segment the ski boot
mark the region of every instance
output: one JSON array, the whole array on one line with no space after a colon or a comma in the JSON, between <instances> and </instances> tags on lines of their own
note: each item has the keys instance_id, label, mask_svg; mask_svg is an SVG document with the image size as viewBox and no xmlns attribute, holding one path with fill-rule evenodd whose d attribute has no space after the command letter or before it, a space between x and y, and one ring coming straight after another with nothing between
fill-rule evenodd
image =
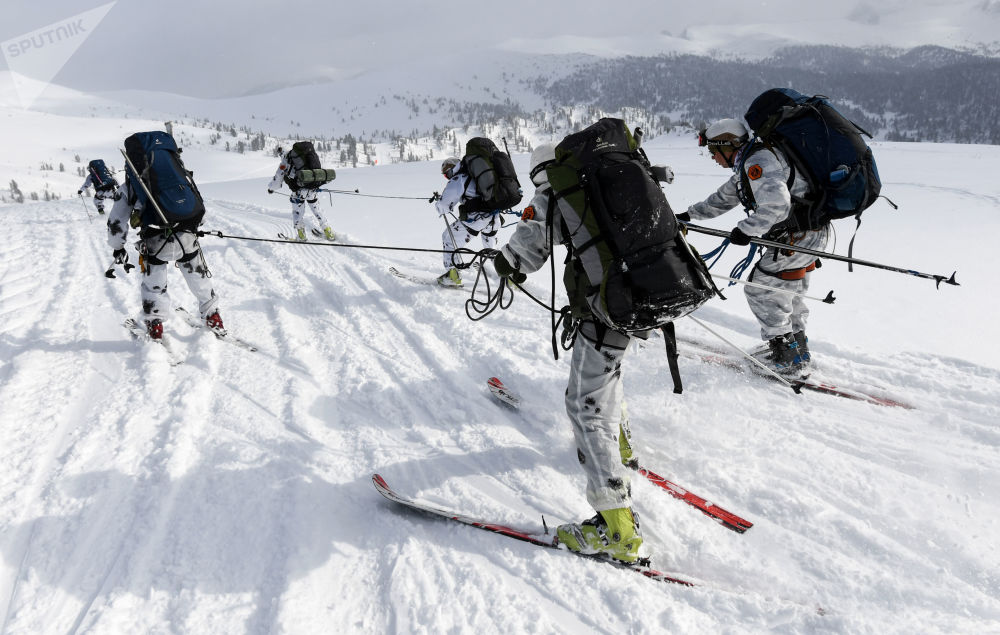
<instances>
[{"instance_id":1,"label":"ski boot","mask_svg":"<svg viewBox=\"0 0 1000 635\"><path fill-rule=\"evenodd\" d=\"M792 334L785 334L769 339L766 348L753 355L766 366L777 373L786 376L795 376L800 374L803 370L798 350L798 344Z\"/></svg>"},{"instance_id":2,"label":"ski boot","mask_svg":"<svg viewBox=\"0 0 1000 635\"><path fill-rule=\"evenodd\" d=\"M211 330L216 336L221 337L226 335L227 333L220 315L218 311L216 311L206 317L206 324L209 330Z\"/></svg>"},{"instance_id":3,"label":"ski boot","mask_svg":"<svg viewBox=\"0 0 1000 635\"><path fill-rule=\"evenodd\" d=\"M796 361L802 370L809 368L811 364L811 356L808 345L808 338L803 331L793 332L793 337L797 345L797 352Z\"/></svg>"},{"instance_id":4,"label":"ski boot","mask_svg":"<svg viewBox=\"0 0 1000 635\"><path fill-rule=\"evenodd\" d=\"M623 406L623 417L620 424L619 439L619 446L621 461L623 465L630 469L639 470L639 460L631 444L631 434L628 419L624 415L624 404Z\"/></svg>"},{"instance_id":5,"label":"ski boot","mask_svg":"<svg viewBox=\"0 0 1000 635\"><path fill-rule=\"evenodd\" d=\"M306 241L307 239L305 231L303 228L300 228L296 230L296 240L301 241Z\"/></svg>"},{"instance_id":6,"label":"ski boot","mask_svg":"<svg viewBox=\"0 0 1000 635\"><path fill-rule=\"evenodd\" d=\"M438 284L444 286L462 286L463 284L459 273L457 269L453 267L437 278Z\"/></svg>"},{"instance_id":7,"label":"ski boot","mask_svg":"<svg viewBox=\"0 0 1000 635\"><path fill-rule=\"evenodd\" d=\"M336 235L334 231L328 226L323 229L325 239L329 241L336 241Z\"/></svg>"},{"instance_id":8,"label":"ski boot","mask_svg":"<svg viewBox=\"0 0 1000 635\"><path fill-rule=\"evenodd\" d=\"M163 324L161 319L156 318L145 322L147 329L147 333L150 339L161 340L163 336Z\"/></svg>"},{"instance_id":9,"label":"ski boot","mask_svg":"<svg viewBox=\"0 0 1000 635\"><path fill-rule=\"evenodd\" d=\"M557 535L559 543L566 545L570 550L589 555L603 554L613 559L628 563L634 563L638 558L638 550L643 540L636 514L629 507L602 511L593 517L578 524L572 523L562 525L557 528Z\"/></svg>"}]
</instances>

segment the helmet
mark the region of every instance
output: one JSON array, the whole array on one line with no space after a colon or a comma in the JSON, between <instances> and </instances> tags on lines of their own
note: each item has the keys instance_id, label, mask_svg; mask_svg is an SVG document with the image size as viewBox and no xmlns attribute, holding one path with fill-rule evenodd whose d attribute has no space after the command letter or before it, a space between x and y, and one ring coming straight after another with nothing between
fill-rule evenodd
<instances>
[{"instance_id":1,"label":"helmet","mask_svg":"<svg viewBox=\"0 0 1000 635\"><path fill-rule=\"evenodd\" d=\"M744 144L749 138L749 133L746 127L740 122L734 119L728 118L715 122L699 133L699 146L726 146L737 148Z\"/></svg>"},{"instance_id":2,"label":"helmet","mask_svg":"<svg viewBox=\"0 0 1000 635\"><path fill-rule=\"evenodd\" d=\"M555 145L550 143L545 143L538 146L532 151L529 162L530 168L530 177L532 182L537 186L547 182L547 176L545 172L545 167L549 164L555 161Z\"/></svg>"},{"instance_id":3,"label":"helmet","mask_svg":"<svg viewBox=\"0 0 1000 635\"><path fill-rule=\"evenodd\" d=\"M461 163L461 161L459 158L451 156L443 160L441 166L441 170L442 174L446 176L450 176L450 172L453 168Z\"/></svg>"}]
</instances>

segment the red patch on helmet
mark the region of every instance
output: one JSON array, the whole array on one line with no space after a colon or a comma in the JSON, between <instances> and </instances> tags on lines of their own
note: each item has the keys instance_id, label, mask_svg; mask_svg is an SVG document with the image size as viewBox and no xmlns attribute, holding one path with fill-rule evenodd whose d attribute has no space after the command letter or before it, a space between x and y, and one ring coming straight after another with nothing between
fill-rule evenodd
<instances>
[{"instance_id":1,"label":"red patch on helmet","mask_svg":"<svg viewBox=\"0 0 1000 635\"><path fill-rule=\"evenodd\" d=\"M762 177L763 171L760 165L754 164L747 169L747 176L752 180L756 180Z\"/></svg>"},{"instance_id":2,"label":"red patch on helmet","mask_svg":"<svg viewBox=\"0 0 1000 635\"><path fill-rule=\"evenodd\" d=\"M521 218L522 221L529 221L534 219L535 215L535 211L534 207L529 205L522 211Z\"/></svg>"}]
</instances>

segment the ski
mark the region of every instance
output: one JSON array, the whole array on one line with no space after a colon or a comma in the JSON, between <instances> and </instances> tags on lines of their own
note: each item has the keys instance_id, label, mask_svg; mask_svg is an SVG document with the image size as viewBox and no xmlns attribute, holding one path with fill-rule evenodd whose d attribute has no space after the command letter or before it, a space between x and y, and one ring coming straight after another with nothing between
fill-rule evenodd
<instances>
[{"instance_id":1,"label":"ski","mask_svg":"<svg viewBox=\"0 0 1000 635\"><path fill-rule=\"evenodd\" d=\"M473 527L549 549L559 549L558 537L543 534L534 534L528 531L476 519L402 496L391 489L382 476L374 474L372 478L376 490L388 500L413 510L441 517ZM691 582L650 568L648 560L643 559L631 564L596 555L584 554L564 549L568 553L595 561L630 570L654 580L690 586L696 586Z\"/></svg>"},{"instance_id":2,"label":"ski","mask_svg":"<svg viewBox=\"0 0 1000 635\"><path fill-rule=\"evenodd\" d=\"M464 286L445 285L439 284L436 278L427 278L399 271L399 270L394 267L389 267L388 269L391 274L399 278L419 284L429 285L444 289L459 290L464 290Z\"/></svg>"},{"instance_id":3,"label":"ski","mask_svg":"<svg viewBox=\"0 0 1000 635\"><path fill-rule=\"evenodd\" d=\"M824 381L817 380L814 375L807 375L800 378L786 378L793 386L810 391L868 403L874 405L907 409L915 409L912 405L890 398L881 396L856 389L840 387ZM697 343L684 340L685 344L702 350L686 352L705 363L719 365L745 374L749 367L741 360L730 356L725 353L703 346ZM777 378L762 371L758 371L756 366L752 366L748 369L753 376L776 382Z\"/></svg>"},{"instance_id":4,"label":"ski","mask_svg":"<svg viewBox=\"0 0 1000 635\"><path fill-rule=\"evenodd\" d=\"M310 231L315 237L322 238L330 242L336 242L336 233L333 238L326 238L325 233L313 227Z\"/></svg>"},{"instance_id":5,"label":"ski","mask_svg":"<svg viewBox=\"0 0 1000 635\"><path fill-rule=\"evenodd\" d=\"M742 534L752 527L752 523L683 488L663 477L642 466L634 468L652 483L660 487L674 497L698 509L718 522L725 527ZM486 382L492 394L503 403L515 409L520 405L520 399L512 392L496 377L492 377Z\"/></svg>"},{"instance_id":6,"label":"ski","mask_svg":"<svg viewBox=\"0 0 1000 635\"><path fill-rule=\"evenodd\" d=\"M208 328L207 324L197 318L183 307L176 307L176 312L191 326L195 328L208 330L220 340L227 342L251 352L257 352L257 347L242 339L225 332L219 332Z\"/></svg>"},{"instance_id":7,"label":"ski","mask_svg":"<svg viewBox=\"0 0 1000 635\"><path fill-rule=\"evenodd\" d=\"M122 324L128 329L133 339L139 341L150 341L155 342L162 346L167 353L168 357L168 361L171 366L176 366L184 362L183 358L176 352L165 338L157 339L150 338L146 327L133 318L127 318Z\"/></svg>"},{"instance_id":8,"label":"ski","mask_svg":"<svg viewBox=\"0 0 1000 635\"><path fill-rule=\"evenodd\" d=\"M672 496L698 509L718 522L725 527L741 534L752 528L754 524L685 489L640 465L636 470L652 483L660 487Z\"/></svg>"},{"instance_id":9,"label":"ski","mask_svg":"<svg viewBox=\"0 0 1000 635\"><path fill-rule=\"evenodd\" d=\"M509 391L505 385L497 377L491 377L487 382L488 387L492 395L498 399L502 403L514 409L519 408L520 400L516 395Z\"/></svg>"}]
</instances>

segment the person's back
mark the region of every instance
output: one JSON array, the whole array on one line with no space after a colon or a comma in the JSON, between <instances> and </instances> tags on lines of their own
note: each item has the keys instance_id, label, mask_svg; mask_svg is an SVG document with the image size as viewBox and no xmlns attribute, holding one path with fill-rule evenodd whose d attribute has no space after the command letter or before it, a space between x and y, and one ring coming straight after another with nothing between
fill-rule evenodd
<instances>
[{"instance_id":1,"label":"person's back","mask_svg":"<svg viewBox=\"0 0 1000 635\"><path fill-rule=\"evenodd\" d=\"M143 315L150 337L157 339L163 337L163 324L173 313L168 294L167 276L171 264L177 264L188 286L199 302L199 312L209 328L221 336L226 334L218 309L219 301L211 282L211 275L199 243L197 232L204 209L189 220L175 220L159 195L156 182L144 180L140 175L146 172L135 163L158 164L161 169L166 169L167 158L142 148L143 134L165 135L165 133L139 133L126 140L127 156L131 154L122 193L115 202L108 219L108 244L112 248L115 262L124 264L129 260L125 247L130 227L138 227L140 239L138 245L143 276L140 288ZM180 169L194 188L190 175L180 163ZM164 137L160 145L170 146Z\"/></svg>"}]
</instances>

